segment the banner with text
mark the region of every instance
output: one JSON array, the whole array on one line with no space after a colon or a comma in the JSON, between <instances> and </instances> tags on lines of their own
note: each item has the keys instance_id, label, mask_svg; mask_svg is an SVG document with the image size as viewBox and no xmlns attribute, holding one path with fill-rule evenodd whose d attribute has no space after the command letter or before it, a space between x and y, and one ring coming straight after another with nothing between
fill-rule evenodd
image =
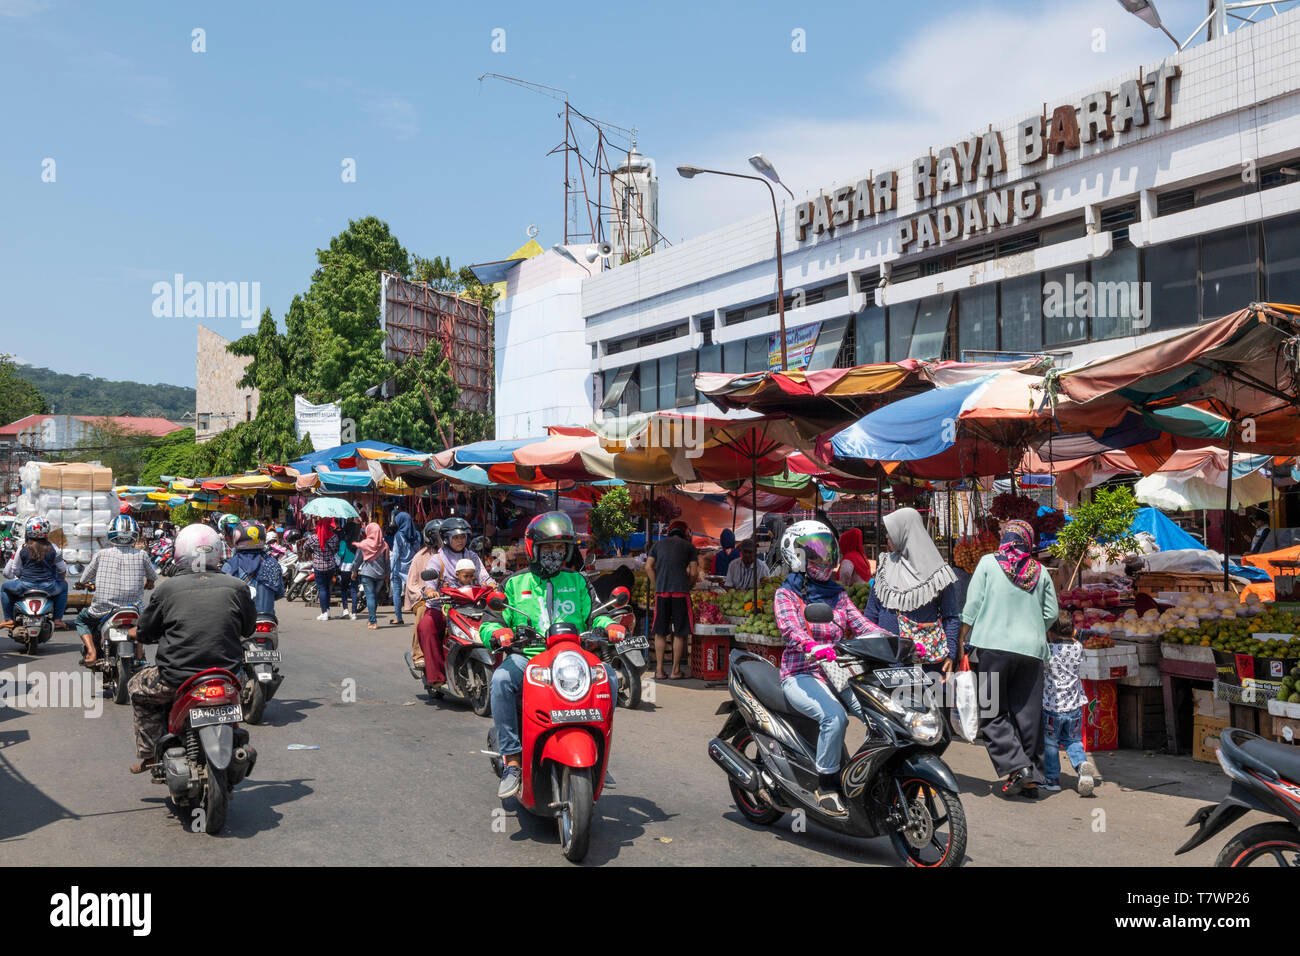
<instances>
[{"instance_id":1,"label":"banner with text","mask_svg":"<svg viewBox=\"0 0 1300 956\"><path fill-rule=\"evenodd\" d=\"M804 369L808 365L814 350L821 323L813 323L792 329L786 329L787 370ZM768 335L769 359L769 370L777 370L781 369L781 355L779 333Z\"/></svg>"},{"instance_id":2,"label":"banner with text","mask_svg":"<svg viewBox=\"0 0 1300 956\"><path fill-rule=\"evenodd\" d=\"M341 407L335 403L316 405L308 402L300 396L295 396L295 421L296 435L300 439L306 435L310 435L315 451L319 451L335 447L341 444Z\"/></svg>"}]
</instances>

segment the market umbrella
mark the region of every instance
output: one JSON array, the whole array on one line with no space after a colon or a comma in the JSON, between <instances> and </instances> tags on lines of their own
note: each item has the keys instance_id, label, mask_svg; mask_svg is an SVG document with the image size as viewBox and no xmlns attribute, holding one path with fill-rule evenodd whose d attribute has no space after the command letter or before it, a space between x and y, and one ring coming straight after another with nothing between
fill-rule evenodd
<instances>
[{"instance_id":1,"label":"market umbrella","mask_svg":"<svg viewBox=\"0 0 1300 956\"><path fill-rule=\"evenodd\" d=\"M346 519L359 517L357 511L345 500L339 498L319 497L309 502L302 510L303 514L318 517L339 518Z\"/></svg>"}]
</instances>

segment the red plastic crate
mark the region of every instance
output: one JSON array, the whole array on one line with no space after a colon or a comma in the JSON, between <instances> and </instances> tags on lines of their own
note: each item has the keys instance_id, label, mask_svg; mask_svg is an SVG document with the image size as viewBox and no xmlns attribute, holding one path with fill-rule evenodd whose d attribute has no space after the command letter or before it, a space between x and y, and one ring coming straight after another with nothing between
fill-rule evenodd
<instances>
[{"instance_id":1,"label":"red plastic crate","mask_svg":"<svg viewBox=\"0 0 1300 956\"><path fill-rule=\"evenodd\" d=\"M763 657L779 669L781 665L781 661L784 648L781 646L777 646L753 643L743 643L743 649L757 656Z\"/></svg>"},{"instance_id":2,"label":"red plastic crate","mask_svg":"<svg viewBox=\"0 0 1300 956\"><path fill-rule=\"evenodd\" d=\"M723 680L727 677L730 647L730 638L726 636L709 636L691 635L691 673L694 678L709 681Z\"/></svg>"}]
</instances>

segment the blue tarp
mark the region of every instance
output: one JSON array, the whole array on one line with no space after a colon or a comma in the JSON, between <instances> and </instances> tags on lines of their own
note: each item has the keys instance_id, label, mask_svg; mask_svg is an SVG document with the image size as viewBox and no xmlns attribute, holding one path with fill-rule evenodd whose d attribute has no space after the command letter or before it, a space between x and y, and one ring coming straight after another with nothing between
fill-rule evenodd
<instances>
[{"instance_id":1,"label":"blue tarp","mask_svg":"<svg viewBox=\"0 0 1300 956\"><path fill-rule=\"evenodd\" d=\"M1161 551L1189 549L1204 549L1205 545L1198 539L1181 528L1158 509L1148 507L1139 509L1131 529L1131 533L1146 532L1152 534ZM1229 562L1229 573L1252 581L1271 581L1270 575L1261 569Z\"/></svg>"},{"instance_id":2,"label":"blue tarp","mask_svg":"<svg viewBox=\"0 0 1300 956\"><path fill-rule=\"evenodd\" d=\"M834 436L830 442L834 451L839 458L887 461L914 461L942 454L955 444L957 418L967 400L985 388L991 375L969 383L937 389L891 403L863 417Z\"/></svg>"},{"instance_id":3,"label":"blue tarp","mask_svg":"<svg viewBox=\"0 0 1300 956\"><path fill-rule=\"evenodd\" d=\"M386 451L402 455L418 456L424 453L410 449L372 440L366 440L359 442L346 444L312 453L294 462L290 462L289 466L303 474L311 473L317 466L333 468L335 460L355 457L358 448Z\"/></svg>"},{"instance_id":4,"label":"blue tarp","mask_svg":"<svg viewBox=\"0 0 1300 956\"><path fill-rule=\"evenodd\" d=\"M513 453L517 449L527 445L545 441L545 436L540 437L508 440L491 440L472 443L456 450L455 459L458 465L476 464L480 465L503 464L510 464L514 462Z\"/></svg>"},{"instance_id":5,"label":"blue tarp","mask_svg":"<svg viewBox=\"0 0 1300 956\"><path fill-rule=\"evenodd\" d=\"M316 471L322 489L326 491L345 491L369 488L374 483L369 471L326 469L321 468Z\"/></svg>"}]
</instances>

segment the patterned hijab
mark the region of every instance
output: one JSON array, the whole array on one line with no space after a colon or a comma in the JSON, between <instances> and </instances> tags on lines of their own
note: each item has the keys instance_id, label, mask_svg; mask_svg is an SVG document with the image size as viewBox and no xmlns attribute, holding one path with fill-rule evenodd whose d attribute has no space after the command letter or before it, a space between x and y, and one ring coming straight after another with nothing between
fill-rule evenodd
<instances>
[{"instance_id":1,"label":"patterned hijab","mask_svg":"<svg viewBox=\"0 0 1300 956\"><path fill-rule=\"evenodd\" d=\"M995 555L995 559L1010 581L1017 587L1028 592L1033 590L1037 584L1042 567L1040 563L1034 559L1031 552L1036 536L1031 525L1027 522L1020 520L1012 520L1004 523L1001 545Z\"/></svg>"}]
</instances>

